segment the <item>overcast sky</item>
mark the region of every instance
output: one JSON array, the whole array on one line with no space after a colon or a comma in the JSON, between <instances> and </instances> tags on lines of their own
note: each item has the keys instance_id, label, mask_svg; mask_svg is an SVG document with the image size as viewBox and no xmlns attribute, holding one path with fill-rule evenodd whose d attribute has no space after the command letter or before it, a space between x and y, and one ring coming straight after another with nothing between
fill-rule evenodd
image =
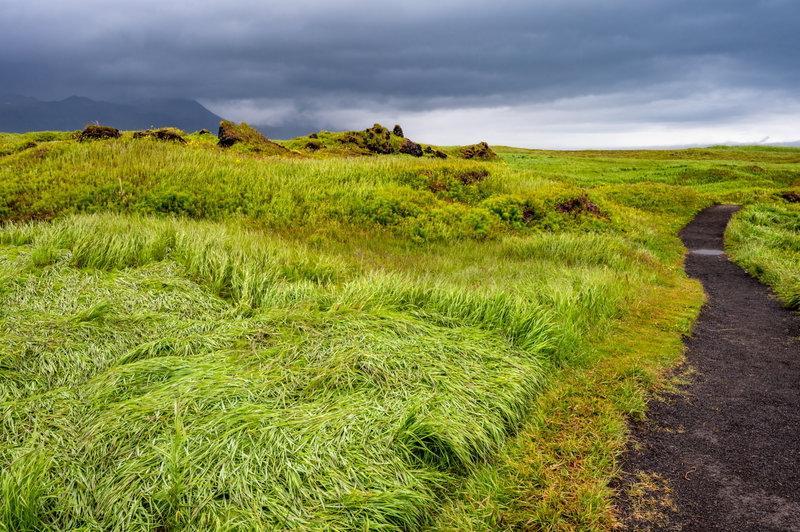
<instances>
[{"instance_id":1,"label":"overcast sky","mask_svg":"<svg viewBox=\"0 0 800 532\"><path fill-rule=\"evenodd\" d=\"M289 126L296 124L336 130L366 128L377 122L402 125L407 136L424 143L461 144L485 140L493 144L556 148L644 146L800 140L800 2L796 0L501 0L485 1L239 0L228 4L219 0L70 0L0 0L0 91L57 100L74 94L113 101L163 96L194 98L225 118L262 125Z\"/></svg>"}]
</instances>

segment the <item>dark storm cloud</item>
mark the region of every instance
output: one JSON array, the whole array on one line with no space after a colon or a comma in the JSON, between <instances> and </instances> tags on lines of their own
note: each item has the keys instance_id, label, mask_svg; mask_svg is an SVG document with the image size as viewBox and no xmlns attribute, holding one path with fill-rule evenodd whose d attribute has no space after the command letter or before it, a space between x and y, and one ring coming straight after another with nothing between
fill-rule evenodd
<instances>
[{"instance_id":1,"label":"dark storm cloud","mask_svg":"<svg viewBox=\"0 0 800 532\"><path fill-rule=\"evenodd\" d=\"M800 83L800 38L795 26L800 10L792 0L550 1L440 2L435 5L408 0L390 4L343 0L336 2L241 2L224 7L221 2L107 2L76 0L63 6L37 1L4 7L0 25L0 64L4 81L2 90L58 99L73 93L108 99L160 95L226 101L251 99L290 101L298 111L332 105L385 104L395 109L418 110L538 103L564 98L618 93L645 100L683 98L690 94L723 88L793 94ZM678 121L691 118L676 112L669 117Z\"/></svg>"},{"instance_id":2,"label":"dark storm cloud","mask_svg":"<svg viewBox=\"0 0 800 532\"><path fill-rule=\"evenodd\" d=\"M454 3L438 11L423 3L406 3L406 9L365 7L360 3L309 3L306 10L242 4L211 10L193 2L183 7L163 7L158 3L121 4L77 1L55 11L44 3L11 9L0 21L0 41L5 91L32 93L93 92L97 94L166 92L203 98L289 97L334 94L413 101L418 106L437 98L476 99L494 97L550 98L611 91L680 79L702 83L794 89L800 78L799 35L794 26L800 11L789 2L705 2L672 0L663 2L561 2L544 5L536 2L498 2L488 5Z\"/></svg>"}]
</instances>

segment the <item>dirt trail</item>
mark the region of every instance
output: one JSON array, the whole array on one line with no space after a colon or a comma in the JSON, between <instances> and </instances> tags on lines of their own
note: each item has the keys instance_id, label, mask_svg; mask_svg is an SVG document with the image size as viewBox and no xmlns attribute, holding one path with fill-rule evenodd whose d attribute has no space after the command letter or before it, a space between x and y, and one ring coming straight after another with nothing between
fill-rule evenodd
<instances>
[{"instance_id":1,"label":"dirt trail","mask_svg":"<svg viewBox=\"0 0 800 532\"><path fill-rule=\"evenodd\" d=\"M701 281L709 299L686 343L689 379L682 393L651 402L648 421L634 424L632 442L624 458L618 505L625 530L742 531L800 531L800 340L800 315L783 309L770 290L722 255L689 253L685 265L688 275ZM702 212L679 233L687 249L723 250L723 231L736 206L717 205ZM630 499L625 492L636 483L656 489L652 493L664 494L663 485L669 486L667 505L657 498Z\"/></svg>"}]
</instances>

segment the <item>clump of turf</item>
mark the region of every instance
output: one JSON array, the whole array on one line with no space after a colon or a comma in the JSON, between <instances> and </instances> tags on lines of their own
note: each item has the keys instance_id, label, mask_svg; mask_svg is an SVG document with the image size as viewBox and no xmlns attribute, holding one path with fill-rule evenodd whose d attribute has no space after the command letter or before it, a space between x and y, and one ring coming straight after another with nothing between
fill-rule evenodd
<instances>
[{"instance_id":1,"label":"clump of turf","mask_svg":"<svg viewBox=\"0 0 800 532\"><path fill-rule=\"evenodd\" d=\"M121 135L118 129L109 126L93 125L89 124L85 128L78 136L79 141L115 138L119 138Z\"/></svg>"},{"instance_id":2,"label":"clump of turf","mask_svg":"<svg viewBox=\"0 0 800 532\"><path fill-rule=\"evenodd\" d=\"M292 155L291 151L276 143L271 141L255 129L244 122L237 125L224 119L220 124L218 132L218 146L225 148L234 148L239 152L264 156L281 155Z\"/></svg>"},{"instance_id":3,"label":"clump of turf","mask_svg":"<svg viewBox=\"0 0 800 532\"><path fill-rule=\"evenodd\" d=\"M559 212L574 214L583 213L589 213L599 217L603 216L598 206L588 198L588 195L584 193L583 195L576 197L570 199L557 205L556 208Z\"/></svg>"},{"instance_id":4,"label":"clump of turf","mask_svg":"<svg viewBox=\"0 0 800 532\"><path fill-rule=\"evenodd\" d=\"M800 190L785 190L778 193L778 197L783 200L790 203L800 203Z\"/></svg>"},{"instance_id":5,"label":"clump of turf","mask_svg":"<svg viewBox=\"0 0 800 532\"><path fill-rule=\"evenodd\" d=\"M185 143L186 141L183 137L184 133L180 129L169 127L152 130L137 131L133 133L133 138L151 138L159 140L176 141L174 142Z\"/></svg>"}]
</instances>

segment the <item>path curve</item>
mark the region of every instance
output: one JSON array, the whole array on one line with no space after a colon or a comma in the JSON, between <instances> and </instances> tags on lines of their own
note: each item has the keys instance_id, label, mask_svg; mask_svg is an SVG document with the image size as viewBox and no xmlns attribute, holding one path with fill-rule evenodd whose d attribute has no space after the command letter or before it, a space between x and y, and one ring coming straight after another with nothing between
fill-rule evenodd
<instances>
[{"instance_id":1,"label":"path curve","mask_svg":"<svg viewBox=\"0 0 800 532\"><path fill-rule=\"evenodd\" d=\"M701 213L679 233L689 252L684 265L688 275L701 281L708 298L686 343L686 360L691 373L682 394L667 396L665 401L652 401L647 421L632 425L632 442L623 459L623 472L618 503L622 523L627 530L740 531L800 531L800 315L784 309L769 289L721 254L695 253L690 250L723 250L723 231L738 206L717 204ZM635 482L642 480L641 473L655 473L669 485L672 502L665 519L658 519L640 505L636 507L624 492Z\"/></svg>"}]
</instances>

